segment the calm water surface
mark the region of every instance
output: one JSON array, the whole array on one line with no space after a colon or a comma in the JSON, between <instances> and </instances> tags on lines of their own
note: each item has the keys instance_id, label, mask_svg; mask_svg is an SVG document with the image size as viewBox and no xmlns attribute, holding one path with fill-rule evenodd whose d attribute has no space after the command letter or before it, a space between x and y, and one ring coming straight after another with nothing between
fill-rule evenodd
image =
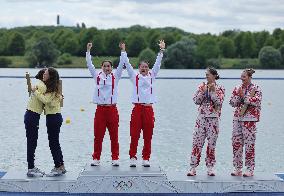
<instances>
[{"instance_id":1,"label":"calm water surface","mask_svg":"<svg viewBox=\"0 0 284 196\"><path fill-rule=\"evenodd\" d=\"M197 106L193 104L192 97L198 84L204 81L203 79L193 80L179 79L181 80L161 79L154 84L157 92L158 102L154 107L156 120L152 145L152 164L158 164L166 171L187 171L192 142L192 134L197 113ZM94 79L63 79L64 105L62 112L64 119L60 137L65 163L68 170L81 170L84 165L90 162L93 149L93 121L96 105L91 103L94 87ZM0 106L1 110L0 117L0 170L17 169L26 169L26 140L23 119L28 98L25 78L0 78ZM255 83L261 86L263 93L261 120L257 125L258 129L256 143L256 171L275 172L284 171L284 117L284 104L283 100L284 94L283 88L284 80L254 80ZM241 82L238 80L221 80L217 81L226 88L226 95L222 111L219 137L217 143L216 155L217 159L216 170L220 173L229 173L232 168L232 153L231 140L233 108L228 103L233 87ZM127 79L122 79L119 84L119 93L118 106L120 117L119 135L121 164L128 164L129 136L129 123L132 106L130 99L132 83ZM46 171L50 170L54 166L49 148L45 123L45 116L41 115L38 145L36 152L36 165ZM204 70L161 70L158 76L169 77L204 77ZM27 70L33 75L39 70L33 69L0 69L0 75L23 76ZM88 69L59 69L60 76L89 76ZM110 164L110 142L108 132L103 142L102 164ZM253 77L284 77L284 71L258 70ZM239 77L242 70L220 70L220 77ZM204 148L199 170L205 170L204 156L205 148ZM138 156L141 160L142 141L140 139ZM70 124L65 123L66 118L72 119ZM125 70L124 76L128 76Z\"/></svg>"}]
</instances>

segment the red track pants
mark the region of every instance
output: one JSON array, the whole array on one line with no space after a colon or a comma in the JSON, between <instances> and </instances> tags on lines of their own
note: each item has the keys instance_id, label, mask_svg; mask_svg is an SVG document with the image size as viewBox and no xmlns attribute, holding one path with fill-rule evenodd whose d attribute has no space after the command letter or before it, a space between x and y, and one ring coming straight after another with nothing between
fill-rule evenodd
<instances>
[{"instance_id":1,"label":"red track pants","mask_svg":"<svg viewBox=\"0 0 284 196\"><path fill-rule=\"evenodd\" d=\"M130 133L131 139L130 148L129 152L130 158L137 158L136 156L138 143L141 131L142 129L143 131L144 147L143 146L142 156L143 160L148 160L150 159L151 149L151 143L153 132L155 118L154 120L154 114L152 106L146 106L139 104L135 104L134 108L133 108L131 116L130 129Z\"/></svg>"},{"instance_id":2,"label":"red track pants","mask_svg":"<svg viewBox=\"0 0 284 196\"><path fill-rule=\"evenodd\" d=\"M93 159L101 160L100 159L102 148L102 144L105 133L107 128L109 132L111 143L112 160L118 160L119 158L119 146L118 137L119 117L117 108L115 105L111 106L102 106L98 105L96 111L94 121L94 148Z\"/></svg>"}]
</instances>

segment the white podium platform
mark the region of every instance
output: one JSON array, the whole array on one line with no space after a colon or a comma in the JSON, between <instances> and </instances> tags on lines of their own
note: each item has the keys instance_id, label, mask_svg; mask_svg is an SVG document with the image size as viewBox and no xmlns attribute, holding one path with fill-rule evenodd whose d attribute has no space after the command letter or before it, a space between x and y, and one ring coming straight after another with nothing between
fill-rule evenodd
<instances>
[{"instance_id":1,"label":"white podium platform","mask_svg":"<svg viewBox=\"0 0 284 196\"><path fill-rule=\"evenodd\" d=\"M234 177L229 174L231 173L225 174L218 174L218 172L216 176L209 176L205 174L198 174L197 176L191 177L186 176L186 173L174 172L168 172L167 175L169 182L176 188L177 192L182 193L216 193L239 192L284 192L284 181L275 175L271 174L263 173L255 173L255 176L251 177Z\"/></svg>"},{"instance_id":2,"label":"white podium platform","mask_svg":"<svg viewBox=\"0 0 284 196\"><path fill-rule=\"evenodd\" d=\"M160 167L154 165L147 168L140 166L132 168L125 164L118 167L109 166L98 166L94 167L87 165L81 173L78 178L77 182L74 186L69 188L67 192L74 193L82 193L80 192L91 193L95 192L98 193L174 193L175 190L168 181L166 175L161 171Z\"/></svg>"},{"instance_id":3,"label":"white podium platform","mask_svg":"<svg viewBox=\"0 0 284 196\"><path fill-rule=\"evenodd\" d=\"M26 170L8 170L8 171L0 180L0 192L64 192L63 190L75 183L79 174L79 172L69 172L66 175L57 177L41 177L31 178L26 176Z\"/></svg>"},{"instance_id":4,"label":"white podium platform","mask_svg":"<svg viewBox=\"0 0 284 196\"><path fill-rule=\"evenodd\" d=\"M148 168L143 167L139 165L135 168L131 168L126 164L122 164L118 167L114 167L110 165L104 165L93 167L88 164L82 170L77 172L69 171L64 175L59 177L44 177L30 178L26 176L26 171L22 171L10 170L0 177L0 192L14 192L39 193L43 192L64 193L217 193L240 192L265 192L269 193L280 192L284 193L284 181L276 175L261 173L255 173L255 176L247 178L241 177L233 177L229 174L218 174L214 178L201 173L194 177L189 177L183 172L163 172L160 167L154 164Z\"/></svg>"}]
</instances>

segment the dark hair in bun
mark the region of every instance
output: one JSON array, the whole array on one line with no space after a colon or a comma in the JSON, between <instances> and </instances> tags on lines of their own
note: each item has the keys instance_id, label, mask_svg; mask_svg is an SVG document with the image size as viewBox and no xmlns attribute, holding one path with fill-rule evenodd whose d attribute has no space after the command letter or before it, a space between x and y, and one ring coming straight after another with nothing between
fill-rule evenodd
<instances>
[{"instance_id":1,"label":"dark hair in bun","mask_svg":"<svg viewBox=\"0 0 284 196\"><path fill-rule=\"evenodd\" d=\"M42 69L37 73L37 75L35 77L36 79L43 80L43 75L46 70L46 68Z\"/></svg>"},{"instance_id":2,"label":"dark hair in bun","mask_svg":"<svg viewBox=\"0 0 284 196\"><path fill-rule=\"evenodd\" d=\"M211 74L215 76L215 80L218 80L220 78L218 73L216 69L213 67L208 67L207 69Z\"/></svg>"},{"instance_id":3,"label":"dark hair in bun","mask_svg":"<svg viewBox=\"0 0 284 196\"><path fill-rule=\"evenodd\" d=\"M246 72L249 77L253 77L252 76L255 72L255 70L251 68L248 68L243 71Z\"/></svg>"}]
</instances>

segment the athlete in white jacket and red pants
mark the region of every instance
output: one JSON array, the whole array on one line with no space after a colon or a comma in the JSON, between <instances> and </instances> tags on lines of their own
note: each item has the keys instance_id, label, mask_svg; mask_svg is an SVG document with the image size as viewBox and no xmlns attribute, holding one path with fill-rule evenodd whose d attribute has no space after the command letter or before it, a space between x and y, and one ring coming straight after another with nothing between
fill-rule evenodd
<instances>
[{"instance_id":1,"label":"athlete in white jacket and red pants","mask_svg":"<svg viewBox=\"0 0 284 196\"><path fill-rule=\"evenodd\" d=\"M115 72L112 72L112 62L108 60L102 61L102 71L98 72L95 67L92 63L90 52L92 47L92 43L88 43L87 46L86 59L88 68L91 74L95 81L95 90L93 98L93 102L98 105L97 107L94 119L94 149L92 166L96 166L100 165L100 159L102 148L102 144L106 129L107 128L109 132L111 142L112 164L114 166L119 166L119 161L118 163L119 155L118 129L119 125L119 116L118 111L116 106L117 102L118 92L118 83L121 77L123 69L123 56L126 56L126 53L122 51L119 64Z\"/></svg>"},{"instance_id":2,"label":"athlete in white jacket and red pants","mask_svg":"<svg viewBox=\"0 0 284 196\"><path fill-rule=\"evenodd\" d=\"M260 117L261 106L262 94L260 87L252 83L251 84L252 75L255 71L252 69L245 69L241 75L242 85L236 86L233 91L230 100L230 105L235 108L233 120L232 144L233 148L233 165L235 169L231 174L233 176L242 176L243 159L243 148L245 145L245 166L247 167L247 171L243 175L245 177L249 177L254 175L255 159L255 150L256 128L256 122L258 122Z\"/></svg>"},{"instance_id":3,"label":"athlete in white jacket and red pants","mask_svg":"<svg viewBox=\"0 0 284 196\"><path fill-rule=\"evenodd\" d=\"M195 94L193 99L195 104L200 106L198 109L199 113L196 122L194 131L193 136L192 151L191 155L190 164L191 168L187 175L190 176L196 176L196 167L199 165L202 149L207 138L208 142L206 153L206 165L208 169L208 176L216 176L213 168L216 162L215 157L215 149L218 136L219 132L219 119L221 115L221 110L224 99L225 94L225 90L222 86L218 84L214 81L220 78L217 72L214 68L208 68L206 74L207 84L203 83L199 85L198 89Z\"/></svg>"},{"instance_id":4,"label":"athlete in white jacket and red pants","mask_svg":"<svg viewBox=\"0 0 284 196\"><path fill-rule=\"evenodd\" d=\"M156 103L155 90L153 84L160 69L164 48L165 50L165 44L162 39L159 44L160 48L160 52L159 52L152 70L149 71L149 64L144 61L140 62L139 67L139 71L137 74L134 70L132 66L129 62L129 60L127 57L125 63L128 74L133 85L132 102L134 106L132 111L130 125L130 132L131 140L129 153L130 157L130 167L136 167L137 156L136 156L138 143L141 131L143 129L143 134L144 144L142 154L143 161L142 165L145 167L150 167L150 163L149 161L151 153L151 142L153 133L154 123L154 114L152 104Z\"/></svg>"}]
</instances>

